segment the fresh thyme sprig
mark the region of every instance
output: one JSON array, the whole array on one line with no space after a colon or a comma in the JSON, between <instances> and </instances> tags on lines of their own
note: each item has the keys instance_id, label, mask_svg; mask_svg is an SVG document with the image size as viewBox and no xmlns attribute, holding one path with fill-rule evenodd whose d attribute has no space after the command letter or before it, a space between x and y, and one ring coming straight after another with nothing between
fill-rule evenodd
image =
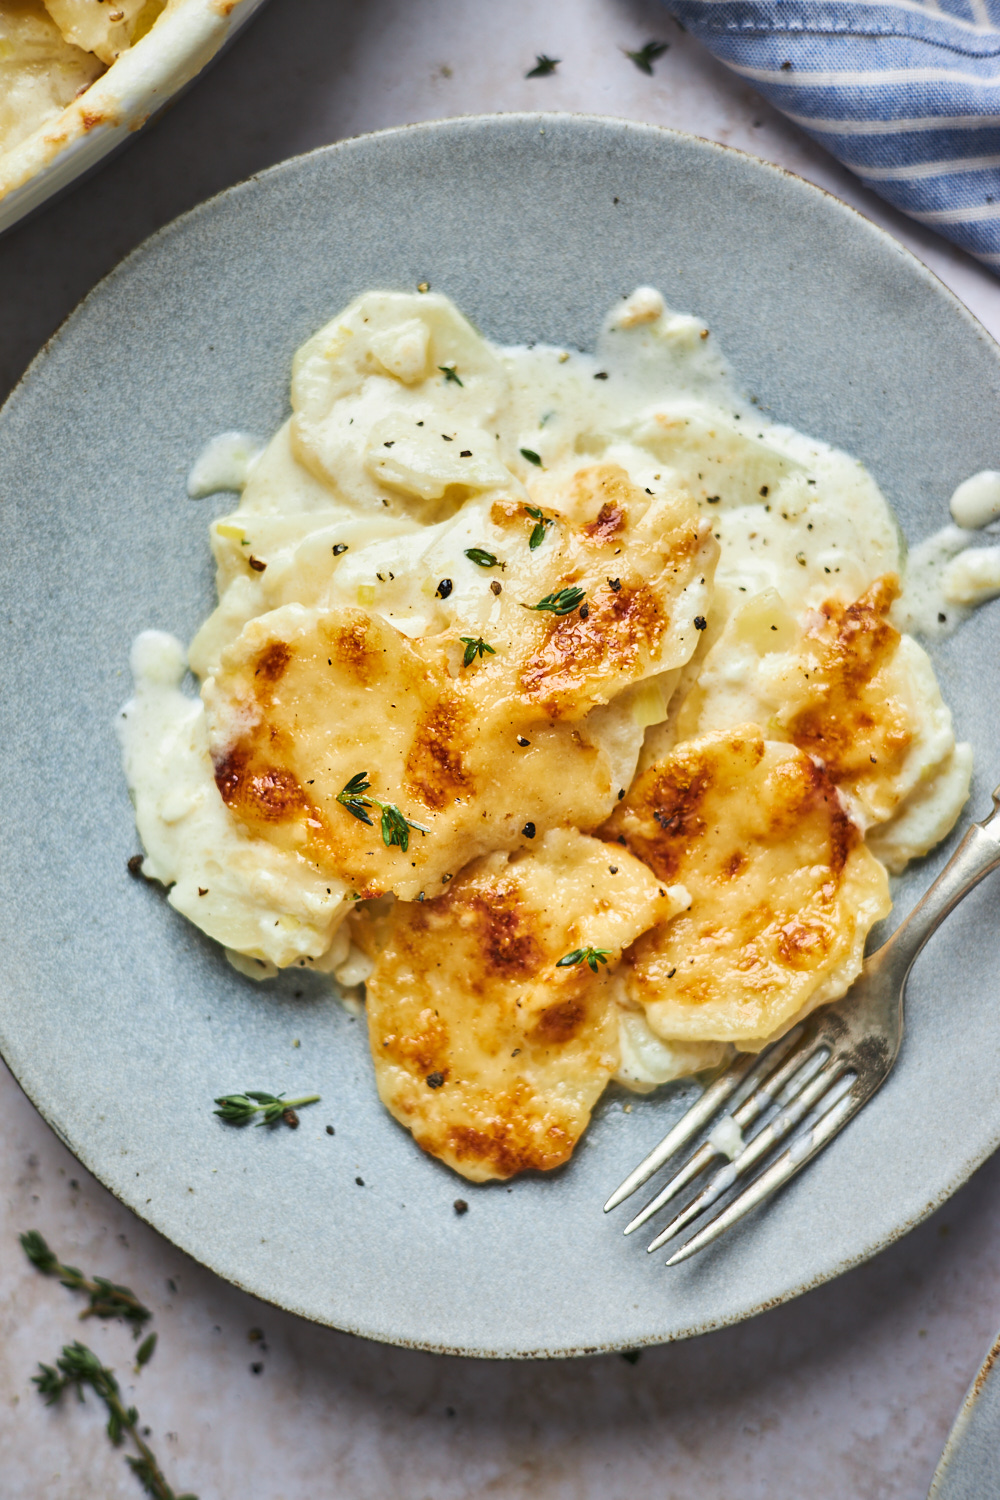
<instances>
[{"instance_id":1,"label":"fresh thyme sprig","mask_svg":"<svg viewBox=\"0 0 1000 1500\"><path fill-rule=\"evenodd\" d=\"M127 1436L135 1446L138 1455L126 1455L126 1461L147 1494L158 1500L197 1500L196 1496L189 1494L177 1496L166 1480L151 1450L139 1434L139 1414L136 1408L123 1404L120 1388L112 1370L104 1365L93 1351L78 1341L65 1345L54 1367L39 1363L40 1374L32 1378L47 1405L57 1404L67 1389L73 1389L82 1402L87 1387L103 1402L108 1414L107 1431L111 1443L119 1447Z\"/></svg>"},{"instance_id":2,"label":"fresh thyme sprig","mask_svg":"<svg viewBox=\"0 0 1000 1500\"><path fill-rule=\"evenodd\" d=\"M625 50L625 54L638 68L649 76L653 74L653 63L669 49L669 43L655 40L650 40L645 43L643 47L635 51Z\"/></svg>"},{"instance_id":3,"label":"fresh thyme sprig","mask_svg":"<svg viewBox=\"0 0 1000 1500\"><path fill-rule=\"evenodd\" d=\"M525 74L526 78L546 76L554 73L561 60L548 57L544 54L536 55L536 66Z\"/></svg>"},{"instance_id":4,"label":"fresh thyme sprig","mask_svg":"<svg viewBox=\"0 0 1000 1500\"><path fill-rule=\"evenodd\" d=\"M395 804L383 802L379 799L368 795L371 785L366 770L353 776L338 795L337 800L354 817L368 826L374 826L373 821L368 815L367 809L373 807L381 808L381 832L384 844L388 847L396 845L405 853L408 849L410 828L425 835L430 831L427 827L407 818Z\"/></svg>"},{"instance_id":5,"label":"fresh thyme sprig","mask_svg":"<svg viewBox=\"0 0 1000 1500\"><path fill-rule=\"evenodd\" d=\"M238 1126L246 1125L259 1112L264 1117L256 1123L260 1126L274 1125L282 1119L294 1129L298 1123L296 1109L320 1100L320 1096L315 1094L287 1101L283 1096L260 1091L246 1091L241 1094L233 1094L217 1098L213 1101L219 1107L213 1112L227 1123Z\"/></svg>"},{"instance_id":6,"label":"fresh thyme sprig","mask_svg":"<svg viewBox=\"0 0 1000 1500\"><path fill-rule=\"evenodd\" d=\"M367 808L373 805L373 800L363 796L370 788L367 772L363 771L353 776L338 795L337 800L343 806L357 819L368 826L374 826L373 821L368 815Z\"/></svg>"},{"instance_id":7,"label":"fresh thyme sprig","mask_svg":"<svg viewBox=\"0 0 1000 1500\"><path fill-rule=\"evenodd\" d=\"M481 638L460 637L461 642L466 646L463 658L463 667L468 667L477 657L482 658L485 654L496 655L496 651Z\"/></svg>"},{"instance_id":8,"label":"fresh thyme sprig","mask_svg":"<svg viewBox=\"0 0 1000 1500\"><path fill-rule=\"evenodd\" d=\"M542 467L542 460L539 454L533 450L522 447L519 451L524 458L535 466Z\"/></svg>"},{"instance_id":9,"label":"fresh thyme sprig","mask_svg":"<svg viewBox=\"0 0 1000 1500\"><path fill-rule=\"evenodd\" d=\"M495 567L499 565L499 561L492 553L488 552L481 548L475 547L465 550L465 556L479 566L485 568Z\"/></svg>"},{"instance_id":10,"label":"fresh thyme sprig","mask_svg":"<svg viewBox=\"0 0 1000 1500\"><path fill-rule=\"evenodd\" d=\"M533 506L525 505L524 510L536 523L532 530L529 541L529 549L534 550L544 541L548 528L554 525L554 519L545 516L540 508Z\"/></svg>"},{"instance_id":11,"label":"fresh thyme sprig","mask_svg":"<svg viewBox=\"0 0 1000 1500\"><path fill-rule=\"evenodd\" d=\"M560 958L557 963L556 967L566 967L573 966L586 962L593 973L598 973L598 964L606 964L611 950L607 950L590 946L576 950Z\"/></svg>"},{"instance_id":12,"label":"fresh thyme sprig","mask_svg":"<svg viewBox=\"0 0 1000 1500\"><path fill-rule=\"evenodd\" d=\"M438 366L438 369L445 375L445 383L453 382L464 389L464 385L457 372L455 364Z\"/></svg>"},{"instance_id":13,"label":"fresh thyme sprig","mask_svg":"<svg viewBox=\"0 0 1000 1500\"><path fill-rule=\"evenodd\" d=\"M86 1292L90 1298L89 1305L79 1314L82 1319L92 1316L103 1318L119 1317L130 1324L136 1339L152 1314L129 1288L115 1284L102 1277L87 1278L76 1268L62 1263L38 1231L33 1230L20 1235L20 1243L29 1261L43 1274L56 1277L65 1288Z\"/></svg>"},{"instance_id":14,"label":"fresh thyme sprig","mask_svg":"<svg viewBox=\"0 0 1000 1500\"><path fill-rule=\"evenodd\" d=\"M522 605L527 609L550 612L558 616L564 616L574 611L584 599L586 591L579 587L565 587L558 591L547 595L536 604L532 605Z\"/></svg>"}]
</instances>

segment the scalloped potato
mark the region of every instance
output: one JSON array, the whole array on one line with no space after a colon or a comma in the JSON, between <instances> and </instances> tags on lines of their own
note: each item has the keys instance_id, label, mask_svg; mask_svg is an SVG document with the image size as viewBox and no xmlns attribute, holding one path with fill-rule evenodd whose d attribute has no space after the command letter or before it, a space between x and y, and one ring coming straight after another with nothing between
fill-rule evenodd
<instances>
[{"instance_id":1,"label":"scalloped potato","mask_svg":"<svg viewBox=\"0 0 1000 1500\"><path fill-rule=\"evenodd\" d=\"M172 905L222 943L241 972L264 978L293 963L331 973L342 987L366 986L369 1033L381 1099L423 1148L474 1181L565 1163L609 1079L640 1092L762 1046L815 1006L843 995L860 968L867 933L890 907L887 877L949 830L968 792L969 747L958 746L927 655L889 619L904 563L893 518L872 477L848 455L770 422L735 389L707 327L643 287L610 312L593 356L547 346L494 347L441 294L372 291L357 298L303 345L292 364L291 416L259 454L251 436L227 433L192 471L190 494L205 494L207 474L241 492L237 507L210 524L219 601L187 652L201 698L183 694L181 644L150 635L134 651L137 691L122 720L126 767L150 874L170 888Z\"/></svg>"},{"instance_id":2,"label":"scalloped potato","mask_svg":"<svg viewBox=\"0 0 1000 1500\"><path fill-rule=\"evenodd\" d=\"M0 0L0 152L9 150L60 113L104 71L100 61L65 38L40 0Z\"/></svg>"},{"instance_id":3,"label":"scalloped potato","mask_svg":"<svg viewBox=\"0 0 1000 1500\"><path fill-rule=\"evenodd\" d=\"M791 745L765 741L759 727L749 724L684 742L641 774L600 833L642 860L661 880L681 884L692 898L687 910L643 935L630 949L625 961L627 994L643 1009L654 1032L666 1039L688 1042L725 1041L744 1051L756 1050L805 1011L843 994L860 971L867 933L891 908L886 872L864 845L860 829L850 818L831 779L811 757Z\"/></svg>"},{"instance_id":4,"label":"scalloped potato","mask_svg":"<svg viewBox=\"0 0 1000 1500\"><path fill-rule=\"evenodd\" d=\"M370 1043L380 1098L421 1147L473 1181L509 1177L528 1168L548 1170L567 1160L605 1086L621 1062L614 978L622 950L654 923L667 921L687 903L686 891L664 887L644 864L624 852L610 859L604 843L564 828L550 831L535 849L511 855L496 852L470 863L437 901L400 902L362 938L375 960L366 985ZM602 959L558 968L559 960L586 945L600 949ZM355 926L367 926L359 911Z\"/></svg>"}]
</instances>

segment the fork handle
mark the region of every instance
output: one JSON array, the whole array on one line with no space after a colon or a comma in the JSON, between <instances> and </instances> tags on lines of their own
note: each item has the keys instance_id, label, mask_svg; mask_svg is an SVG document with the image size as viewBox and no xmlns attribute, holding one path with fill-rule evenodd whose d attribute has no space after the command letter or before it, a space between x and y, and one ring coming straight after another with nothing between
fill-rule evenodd
<instances>
[{"instance_id":1,"label":"fork handle","mask_svg":"<svg viewBox=\"0 0 1000 1500\"><path fill-rule=\"evenodd\" d=\"M914 961L925 944L948 915L981 880L1000 865L1000 787L993 794L993 810L986 819L969 827L949 861L922 898L873 957L880 967L890 962L900 984L904 981Z\"/></svg>"}]
</instances>

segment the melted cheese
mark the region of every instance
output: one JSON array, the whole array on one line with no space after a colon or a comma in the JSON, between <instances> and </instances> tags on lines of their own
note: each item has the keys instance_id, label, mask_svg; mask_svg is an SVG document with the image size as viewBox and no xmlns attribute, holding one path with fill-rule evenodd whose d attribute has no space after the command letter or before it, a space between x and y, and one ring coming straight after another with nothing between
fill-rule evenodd
<instances>
[{"instance_id":1,"label":"melted cheese","mask_svg":"<svg viewBox=\"0 0 1000 1500\"><path fill-rule=\"evenodd\" d=\"M62 36L40 0L5 0L0 7L0 150L9 150L54 118L103 71L101 63Z\"/></svg>"},{"instance_id":2,"label":"melted cheese","mask_svg":"<svg viewBox=\"0 0 1000 1500\"><path fill-rule=\"evenodd\" d=\"M609 1078L619 1065L618 1018L613 974L623 948L655 922L667 920L687 901L685 892L664 887L641 862L571 830L551 831L534 851L510 856L495 852L469 864L444 895L429 903L396 903L388 917L370 924L360 912L356 923L377 956L367 983L369 1035L380 1098L419 1145L473 1181L507 1177L530 1168L549 1170L567 1160ZM606 962L559 967L558 960L586 946L602 950Z\"/></svg>"},{"instance_id":3,"label":"melted cheese","mask_svg":"<svg viewBox=\"0 0 1000 1500\"><path fill-rule=\"evenodd\" d=\"M450 513L472 495L510 484L510 474L500 459L491 425L504 390L504 373L494 353L446 297L373 292L358 299L298 350L293 366L291 444L293 455L341 501L360 511L384 508L430 521Z\"/></svg>"},{"instance_id":4,"label":"melted cheese","mask_svg":"<svg viewBox=\"0 0 1000 1500\"><path fill-rule=\"evenodd\" d=\"M773 589L755 596L737 608L698 668L697 679L680 708L673 731L678 741L748 720L763 725L772 739L786 739L814 757L849 800L854 817L866 829L908 812L895 840L891 829L882 831L879 847L893 868L930 848L950 828L969 790L956 768L970 766L966 748L956 751L950 712L943 703L929 659L912 637L901 636L886 617L899 589L895 577L878 578L863 596L846 606L834 598L796 618ZM911 799L917 794L922 807L935 809L923 838L917 838Z\"/></svg>"},{"instance_id":5,"label":"melted cheese","mask_svg":"<svg viewBox=\"0 0 1000 1500\"><path fill-rule=\"evenodd\" d=\"M860 970L867 932L891 908L885 871L865 847L829 779L808 756L789 745L769 743L753 724L686 742L640 776L601 833L645 861L661 880L682 883L692 896L689 910L639 939L627 956L628 996L643 1008L654 1032L668 1040L730 1042L742 1050L755 1050L806 1010L843 994Z\"/></svg>"},{"instance_id":6,"label":"melted cheese","mask_svg":"<svg viewBox=\"0 0 1000 1500\"><path fill-rule=\"evenodd\" d=\"M280 847L300 851L316 868L344 878L363 898L390 892L411 900L437 886L479 853L523 844L526 823L541 831L566 822L590 829L605 817L634 769L643 727L635 723L623 764L604 740L608 716L590 719L625 688L683 663L696 644L695 614L706 597L714 558L711 540L684 499L652 502L609 467L579 474L549 540L531 549L532 519L518 503L500 500L464 519L462 542L474 536L496 550L486 569L463 554L458 586L442 606L437 632L410 639L380 615L355 607L311 609L289 604L249 622L204 687L217 780L224 799L246 828ZM345 785L362 771L373 777L373 794L425 828L407 847L389 846L337 800ZM586 600L564 616L525 606L571 586ZM464 662L471 639L487 639L492 649ZM322 547L330 574L337 570L331 545ZM235 564L252 567L254 553L245 551Z\"/></svg>"},{"instance_id":7,"label":"melted cheese","mask_svg":"<svg viewBox=\"0 0 1000 1500\"><path fill-rule=\"evenodd\" d=\"M249 960L244 970L256 978L272 976L278 968L294 964L312 966L325 956L327 968L346 956L346 941L334 944L337 932L350 906L344 880L322 876L295 851L283 851L248 837L226 809L214 785L203 705L179 692L186 664L180 643L161 632L146 632L137 639L131 655L137 694L123 709L119 724L138 828L146 853L142 873L168 886L170 904L221 944Z\"/></svg>"},{"instance_id":8,"label":"melted cheese","mask_svg":"<svg viewBox=\"0 0 1000 1500\"><path fill-rule=\"evenodd\" d=\"M166 0L45 0L45 7L67 42L80 49L94 54L105 64L111 65L120 54L147 32L165 8Z\"/></svg>"}]
</instances>

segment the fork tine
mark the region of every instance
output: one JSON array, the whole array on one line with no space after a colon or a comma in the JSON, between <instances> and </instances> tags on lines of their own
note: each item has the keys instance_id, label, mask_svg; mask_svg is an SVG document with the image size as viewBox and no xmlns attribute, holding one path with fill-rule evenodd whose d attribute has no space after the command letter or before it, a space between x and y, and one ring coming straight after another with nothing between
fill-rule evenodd
<instances>
[{"instance_id":1,"label":"fork tine","mask_svg":"<svg viewBox=\"0 0 1000 1500\"><path fill-rule=\"evenodd\" d=\"M609 1212L623 1202L648 1180L677 1151L703 1127L744 1081L756 1085L776 1058L781 1059L802 1035L802 1027L796 1027L759 1057L749 1054L741 1055L715 1080L661 1141L626 1178L606 1202L604 1212Z\"/></svg>"},{"instance_id":2,"label":"fork tine","mask_svg":"<svg viewBox=\"0 0 1000 1500\"><path fill-rule=\"evenodd\" d=\"M706 1208L726 1192L781 1140L795 1128L823 1097L835 1091L837 1098L853 1085L853 1075L844 1075L845 1063L840 1059L833 1059L765 1126L754 1136L740 1155L717 1173L706 1186L665 1228L647 1247L651 1253L673 1238Z\"/></svg>"},{"instance_id":3,"label":"fork tine","mask_svg":"<svg viewBox=\"0 0 1000 1500\"><path fill-rule=\"evenodd\" d=\"M871 1093L861 1089L857 1095L851 1092L841 1096L809 1129L802 1134L731 1203L671 1256L665 1264L671 1266L686 1260L721 1236L728 1229L793 1177L834 1138L866 1101Z\"/></svg>"},{"instance_id":4,"label":"fork tine","mask_svg":"<svg viewBox=\"0 0 1000 1500\"><path fill-rule=\"evenodd\" d=\"M639 1228L713 1162L722 1153L709 1143L705 1143L697 1150L654 1198L648 1202L632 1220L624 1227L623 1234L629 1235Z\"/></svg>"},{"instance_id":5,"label":"fork tine","mask_svg":"<svg viewBox=\"0 0 1000 1500\"><path fill-rule=\"evenodd\" d=\"M604 1213L609 1212L625 1200L641 1186L682 1146L701 1129L750 1072L754 1059L749 1053L737 1058L708 1088L705 1092L652 1151L643 1159L614 1192L604 1206Z\"/></svg>"},{"instance_id":6,"label":"fork tine","mask_svg":"<svg viewBox=\"0 0 1000 1500\"><path fill-rule=\"evenodd\" d=\"M828 1050L820 1046L809 1052L812 1040L801 1043L793 1047L782 1063L780 1052L777 1059L770 1055L767 1060L778 1064L771 1073L764 1077L730 1116L741 1132L751 1124L773 1103L783 1106L796 1097L799 1092L826 1063L829 1055ZM711 1137L699 1148L661 1190L626 1226L623 1232L626 1236L638 1229L679 1193L718 1157L727 1153L715 1145Z\"/></svg>"}]
</instances>

